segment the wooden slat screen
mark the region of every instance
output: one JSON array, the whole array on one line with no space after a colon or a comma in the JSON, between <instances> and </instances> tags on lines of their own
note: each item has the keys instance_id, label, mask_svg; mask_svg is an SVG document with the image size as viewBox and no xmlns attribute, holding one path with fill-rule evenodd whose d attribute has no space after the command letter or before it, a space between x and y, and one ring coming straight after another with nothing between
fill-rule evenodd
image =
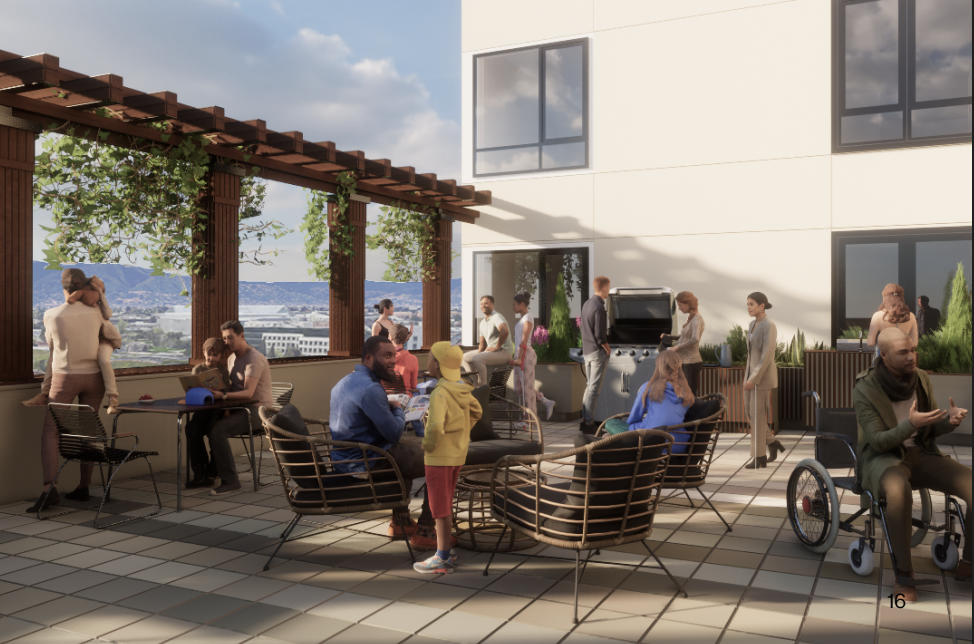
<instances>
[{"instance_id":1,"label":"wooden slat screen","mask_svg":"<svg viewBox=\"0 0 974 644\"><path fill-rule=\"evenodd\" d=\"M848 351L806 351L803 384L803 391L816 391L820 397L822 406L826 408L852 408L852 392L856 375L871 366L874 354ZM814 401L810 398L803 399L804 421L807 426L814 426Z\"/></svg>"},{"instance_id":2,"label":"wooden slat screen","mask_svg":"<svg viewBox=\"0 0 974 644\"><path fill-rule=\"evenodd\" d=\"M745 415L743 398L744 368L740 367L723 368L719 367L703 367L700 378L699 392L701 396L713 393L722 393L727 399L727 409L724 418L722 431L734 433L749 433L749 424ZM768 422L772 427L776 427L775 416L775 406L777 402L777 396L772 395Z\"/></svg>"}]
</instances>

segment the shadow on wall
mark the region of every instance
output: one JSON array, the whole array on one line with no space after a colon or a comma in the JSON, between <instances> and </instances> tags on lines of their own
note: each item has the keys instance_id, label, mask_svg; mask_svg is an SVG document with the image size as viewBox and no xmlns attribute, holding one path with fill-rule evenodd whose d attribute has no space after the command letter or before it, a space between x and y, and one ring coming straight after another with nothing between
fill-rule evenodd
<instances>
[{"instance_id":1,"label":"shadow on wall","mask_svg":"<svg viewBox=\"0 0 974 644\"><path fill-rule=\"evenodd\" d=\"M831 335L831 255L829 231L777 231L628 238L595 238L594 230L582 230L578 218L554 216L495 197L493 206L509 216L503 218L486 214L478 220L477 226L499 234L525 233L514 241L541 243L569 242L574 240L595 242L595 264L588 270L591 276L603 274L613 280L613 286L668 286L676 291L691 290L700 300L700 311L706 323L705 343L721 343L734 324L746 328L750 321L746 309L746 296L755 291L765 292L773 306L769 314L778 327L779 341L788 342L800 327L809 343L820 341L829 342ZM760 248L764 257L756 259L748 248Z\"/></svg>"}]
</instances>

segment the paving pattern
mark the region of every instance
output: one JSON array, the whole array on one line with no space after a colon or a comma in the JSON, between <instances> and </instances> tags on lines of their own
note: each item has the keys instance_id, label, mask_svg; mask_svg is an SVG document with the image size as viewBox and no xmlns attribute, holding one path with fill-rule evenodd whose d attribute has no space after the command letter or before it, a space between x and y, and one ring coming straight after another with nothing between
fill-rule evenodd
<instances>
[{"instance_id":1,"label":"paving pattern","mask_svg":"<svg viewBox=\"0 0 974 644\"><path fill-rule=\"evenodd\" d=\"M278 479L268 476L257 494L248 490L249 474L242 475L244 491L215 501L198 489L184 496L184 512L174 513L175 473L159 475L166 508L155 518L101 531L90 528L91 513L79 513L42 522L22 513L30 501L0 508L0 644L79 644L85 642L220 644L480 643L607 644L623 641L692 644L863 644L942 644L971 642L971 586L959 584L933 566L926 543L914 551L916 570L940 584L926 587L919 604L902 609L889 608L890 564L886 555L870 578L856 577L846 562L849 537L842 537L826 555L814 555L798 543L786 518L785 493L788 477L798 461L812 456L812 437L797 432L781 434L788 454L758 473L741 470L748 453L748 436L728 433L720 438L705 492L734 527L729 534L711 510L691 508L681 492L657 515L650 545L690 593L684 600L639 544L603 551L581 580L579 626L572 625L573 563L508 555L497 556L487 578L482 574L488 555L458 550L460 566L452 576L423 576L412 571L405 545L384 538L388 517L378 514L333 519L332 530L287 544L267 572L261 571L285 524L291 519ZM153 495L149 480L133 479L113 487L113 513L141 514ZM544 426L548 452L570 449L578 424L554 423ZM573 559L573 553L540 546L528 552ZM970 448L945 448L955 459L971 464ZM845 497L843 511L856 511L858 498ZM320 523L303 522L299 530L321 532ZM342 529L356 523L365 533Z\"/></svg>"}]
</instances>

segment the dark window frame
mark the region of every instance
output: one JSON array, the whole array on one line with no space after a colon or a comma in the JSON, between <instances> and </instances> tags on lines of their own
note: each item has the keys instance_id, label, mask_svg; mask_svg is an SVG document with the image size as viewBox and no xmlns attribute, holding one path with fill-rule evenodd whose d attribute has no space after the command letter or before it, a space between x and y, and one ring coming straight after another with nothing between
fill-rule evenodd
<instances>
[{"instance_id":1,"label":"dark window frame","mask_svg":"<svg viewBox=\"0 0 974 644\"><path fill-rule=\"evenodd\" d=\"M491 177L586 169L590 167L589 78L589 38L582 38L547 44L501 50L473 56L473 131L472 160L474 177ZM478 83L477 63L481 58L538 49L539 79L539 139L537 143L521 144L488 148L479 148L477 139ZM545 51L571 47L582 45L582 136L564 137L548 140L545 136L545 84L546 78ZM479 173L477 163L477 153L483 152L533 148L538 147L538 169L490 173ZM542 168L544 146L577 142L585 143L585 162L581 165L552 168Z\"/></svg>"},{"instance_id":2,"label":"dark window frame","mask_svg":"<svg viewBox=\"0 0 974 644\"><path fill-rule=\"evenodd\" d=\"M473 252L473 284L474 312L473 345L479 345L479 329L480 313L478 295L476 260L479 255L495 255L525 253L539 253L541 261L538 273L546 276L547 272L544 258L549 255L560 255L570 252L584 253L585 261L582 270L580 297L583 303L588 300L591 295L590 273L593 257L592 248L585 246L566 246L558 247L483 250ZM543 276L539 281L538 293L532 296L538 306L539 314L535 320L535 324L548 328L548 304L547 281Z\"/></svg>"},{"instance_id":3,"label":"dark window frame","mask_svg":"<svg viewBox=\"0 0 974 644\"><path fill-rule=\"evenodd\" d=\"M889 243L899 243L897 283L903 287L905 300L908 307L915 314L915 303L918 296L916 292L916 243L924 242L972 240L972 226L961 227L852 231L832 232L832 307L831 346L835 346L838 337L846 327L846 246L850 244ZM878 293L876 298L877 304L880 298Z\"/></svg>"},{"instance_id":4,"label":"dark window frame","mask_svg":"<svg viewBox=\"0 0 974 644\"><path fill-rule=\"evenodd\" d=\"M915 98L916 88L915 58L916 54L916 0L898 0L898 47L899 51L898 102L890 105L845 109L845 14L844 7L857 4L866 4L877 0L833 0L833 110L832 129L834 153L903 148L924 147L941 144L972 143L972 134L958 135L945 135L917 138L912 138L912 127L911 112L916 109L943 107L962 105L973 105L971 97L916 102ZM844 116L851 116L893 112L898 111L903 115L903 130L901 139L862 143L841 144L841 121Z\"/></svg>"}]
</instances>

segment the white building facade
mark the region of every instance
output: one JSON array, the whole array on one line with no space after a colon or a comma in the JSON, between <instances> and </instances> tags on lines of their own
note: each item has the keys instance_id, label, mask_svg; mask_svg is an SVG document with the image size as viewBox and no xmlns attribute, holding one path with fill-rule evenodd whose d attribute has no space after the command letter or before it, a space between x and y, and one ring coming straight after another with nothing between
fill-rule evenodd
<instances>
[{"instance_id":1,"label":"white building facade","mask_svg":"<svg viewBox=\"0 0 974 644\"><path fill-rule=\"evenodd\" d=\"M594 275L607 275L615 286L664 286L696 293L707 327L704 342L720 342L734 324L747 325L745 298L754 290L768 294L782 341L801 329L809 339L830 342L847 327L868 321L887 282L903 284L910 305L923 294L938 308L949 273L961 262L970 277L972 190L971 107L971 0L463 0L463 181L491 191L494 205L482 208L478 224L463 227L463 342L475 343L479 296L493 294L497 308L512 321L511 298L520 291L532 292L532 310L543 324L559 283L565 285L573 315L577 315Z\"/></svg>"}]
</instances>

